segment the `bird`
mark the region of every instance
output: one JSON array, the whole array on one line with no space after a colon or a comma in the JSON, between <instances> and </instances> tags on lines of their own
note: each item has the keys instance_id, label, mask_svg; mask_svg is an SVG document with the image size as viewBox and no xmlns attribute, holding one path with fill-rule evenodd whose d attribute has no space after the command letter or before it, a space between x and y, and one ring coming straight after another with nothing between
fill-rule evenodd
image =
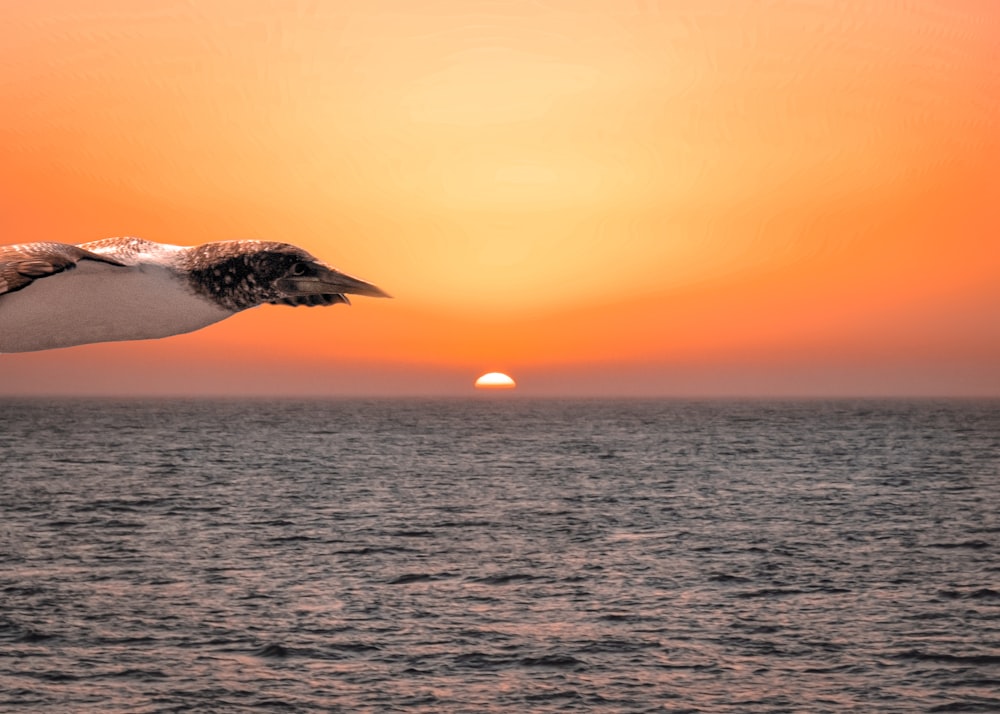
<instances>
[{"instance_id":1,"label":"bird","mask_svg":"<svg viewBox=\"0 0 1000 714\"><path fill-rule=\"evenodd\" d=\"M377 286L333 269L299 247L285 243L256 240L230 240L187 246L163 244L135 237L117 237L82 243L36 242L0 246L0 353L32 352L94 343L161 338L195 331L247 309L264 304L296 306L325 306L349 302L347 294L377 297L391 297Z\"/></svg>"}]
</instances>

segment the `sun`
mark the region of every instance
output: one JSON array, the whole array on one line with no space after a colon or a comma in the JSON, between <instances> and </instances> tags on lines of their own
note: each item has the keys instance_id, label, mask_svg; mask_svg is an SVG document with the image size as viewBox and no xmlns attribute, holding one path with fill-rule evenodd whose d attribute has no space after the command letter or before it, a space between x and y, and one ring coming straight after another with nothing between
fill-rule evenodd
<instances>
[{"instance_id":1,"label":"sun","mask_svg":"<svg viewBox=\"0 0 1000 714\"><path fill-rule=\"evenodd\" d=\"M481 375L475 382L476 389L512 389L516 387L516 382L509 376L500 372L492 372Z\"/></svg>"}]
</instances>

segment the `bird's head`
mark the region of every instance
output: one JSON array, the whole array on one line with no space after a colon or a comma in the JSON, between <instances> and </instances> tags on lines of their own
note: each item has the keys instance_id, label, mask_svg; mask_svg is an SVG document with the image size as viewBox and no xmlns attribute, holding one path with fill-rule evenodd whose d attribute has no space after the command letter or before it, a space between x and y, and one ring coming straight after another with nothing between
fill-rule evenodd
<instances>
[{"instance_id":1,"label":"bird's head","mask_svg":"<svg viewBox=\"0 0 1000 714\"><path fill-rule=\"evenodd\" d=\"M192 278L199 291L208 293L217 301L234 310L239 310L265 303L299 306L317 306L341 303L349 304L347 293L375 297L390 297L387 293L372 284L333 269L300 248L289 244L262 242L224 242L202 245L203 255L198 264L205 266L192 271Z\"/></svg>"},{"instance_id":2,"label":"bird's head","mask_svg":"<svg viewBox=\"0 0 1000 714\"><path fill-rule=\"evenodd\" d=\"M373 297L389 297L389 295L374 285L336 270L317 260L301 249L290 246L293 250L289 252L270 252L263 261L273 277L271 283L277 297L268 301L275 304L301 305L312 306L342 303L349 304L348 293Z\"/></svg>"}]
</instances>

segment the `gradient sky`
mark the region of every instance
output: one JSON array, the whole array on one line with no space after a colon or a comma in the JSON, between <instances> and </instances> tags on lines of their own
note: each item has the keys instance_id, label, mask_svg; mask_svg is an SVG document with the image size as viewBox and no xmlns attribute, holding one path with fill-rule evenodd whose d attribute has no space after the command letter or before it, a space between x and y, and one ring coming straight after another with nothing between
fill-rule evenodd
<instances>
[{"instance_id":1,"label":"gradient sky","mask_svg":"<svg viewBox=\"0 0 1000 714\"><path fill-rule=\"evenodd\" d=\"M44 0L4 5L0 43L0 243L48 240L77 243L120 234L185 245L235 237L294 242L335 266L386 288L395 300L356 299L350 309L259 308L187 336L0 357L0 394L462 394L482 371L509 371L525 394L732 395L1000 395L1000 2L803 2L371 0L333 2Z\"/></svg>"}]
</instances>

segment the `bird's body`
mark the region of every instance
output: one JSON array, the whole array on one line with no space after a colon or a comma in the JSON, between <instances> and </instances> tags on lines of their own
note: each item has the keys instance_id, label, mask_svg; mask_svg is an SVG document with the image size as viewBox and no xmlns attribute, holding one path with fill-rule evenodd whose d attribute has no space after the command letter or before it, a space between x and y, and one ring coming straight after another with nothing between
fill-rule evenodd
<instances>
[{"instance_id":1,"label":"bird's body","mask_svg":"<svg viewBox=\"0 0 1000 714\"><path fill-rule=\"evenodd\" d=\"M256 241L230 241L186 247L159 244L135 238L115 238L74 246L56 243L33 243L0 247L0 352L25 352L100 342L157 338L195 331L258 304L325 305L348 301L343 293L385 296L377 287L330 269L299 248L285 244Z\"/></svg>"}]
</instances>

